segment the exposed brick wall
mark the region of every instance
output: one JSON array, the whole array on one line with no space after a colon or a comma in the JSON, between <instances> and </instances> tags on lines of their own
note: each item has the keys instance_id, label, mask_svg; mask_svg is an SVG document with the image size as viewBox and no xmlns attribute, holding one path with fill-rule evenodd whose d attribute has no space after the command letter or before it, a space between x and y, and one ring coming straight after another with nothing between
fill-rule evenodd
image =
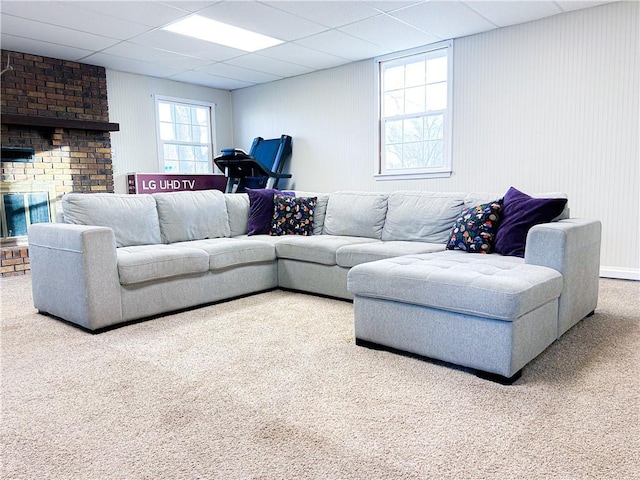
<instances>
[{"instance_id":1,"label":"exposed brick wall","mask_svg":"<svg viewBox=\"0 0 640 480\"><path fill-rule=\"evenodd\" d=\"M0 252L0 271L3 277L23 275L30 269L30 264L28 256L28 249L25 247L15 247L13 248L3 248Z\"/></svg>"},{"instance_id":2,"label":"exposed brick wall","mask_svg":"<svg viewBox=\"0 0 640 480\"><path fill-rule=\"evenodd\" d=\"M108 121L107 85L105 69L101 67L10 51L2 50L2 60L9 56L12 69L2 75L2 101L3 113L103 121Z\"/></svg>"},{"instance_id":3,"label":"exposed brick wall","mask_svg":"<svg viewBox=\"0 0 640 480\"><path fill-rule=\"evenodd\" d=\"M0 105L3 115L10 114L105 122L109 121L107 94L106 73L104 68L95 66L6 50L1 50L1 58L5 61L9 55L12 68L3 74L0 83ZM53 183L58 201L66 192L114 192L110 134L102 131L10 125L1 125L1 140L3 146L28 146L36 150L34 163L12 162L2 162L2 182L36 181ZM28 259L24 248L2 246L2 276L19 274L28 270Z\"/></svg>"},{"instance_id":4,"label":"exposed brick wall","mask_svg":"<svg viewBox=\"0 0 640 480\"><path fill-rule=\"evenodd\" d=\"M29 146L36 150L34 163L2 162L2 182L29 180L54 183L57 197L60 198L64 193L71 192L113 191L113 178L109 132L90 132L58 128L54 129L44 129L7 125L2 125L2 144L6 146Z\"/></svg>"}]
</instances>

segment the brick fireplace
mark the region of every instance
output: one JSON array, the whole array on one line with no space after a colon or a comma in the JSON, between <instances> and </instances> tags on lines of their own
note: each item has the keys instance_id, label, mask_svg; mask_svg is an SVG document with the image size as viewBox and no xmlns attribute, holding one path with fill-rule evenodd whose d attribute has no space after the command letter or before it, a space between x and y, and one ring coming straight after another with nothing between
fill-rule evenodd
<instances>
[{"instance_id":1,"label":"brick fireplace","mask_svg":"<svg viewBox=\"0 0 640 480\"><path fill-rule=\"evenodd\" d=\"M29 270L26 230L29 223L55 221L62 195L68 192L113 192L114 187L111 152L110 131L118 131L118 125L109 122L105 68L12 51L2 50L0 59L4 70L8 58L10 67L1 75L0 88L2 157L0 195L2 237L0 273L4 276L21 275Z\"/></svg>"}]
</instances>

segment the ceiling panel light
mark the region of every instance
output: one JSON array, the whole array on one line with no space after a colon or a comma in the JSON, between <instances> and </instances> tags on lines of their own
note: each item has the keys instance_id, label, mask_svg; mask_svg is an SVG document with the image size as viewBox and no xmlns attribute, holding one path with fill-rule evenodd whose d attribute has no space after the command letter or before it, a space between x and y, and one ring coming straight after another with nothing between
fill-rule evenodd
<instances>
[{"instance_id":1,"label":"ceiling panel light","mask_svg":"<svg viewBox=\"0 0 640 480\"><path fill-rule=\"evenodd\" d=\"M166 26L162 29L172 32L223 45L249 52L253 52L283 43L283 41L254 32L217 21L198 15L194 15Z\"/></svg>"}]
</instances>

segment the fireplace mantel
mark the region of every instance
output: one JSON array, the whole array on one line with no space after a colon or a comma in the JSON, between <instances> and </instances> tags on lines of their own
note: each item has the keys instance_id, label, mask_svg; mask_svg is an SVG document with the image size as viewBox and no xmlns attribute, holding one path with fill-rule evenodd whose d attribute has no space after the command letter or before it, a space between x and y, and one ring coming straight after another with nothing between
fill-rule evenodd
<instances>
[{"instance_id":1,"label":"fireplace mantel","mask_svg":"<svg viewBox=\"0 0 640 480\"><path fill-rule=\"evenodd\" d=\"M120 131L119 123L86 120L70 119L55 117L30 116L24 115L2 114L0 123L10 125L17 125L48 128L62 128L82 130L103 131Z\"/></svg>"}]
</instances>

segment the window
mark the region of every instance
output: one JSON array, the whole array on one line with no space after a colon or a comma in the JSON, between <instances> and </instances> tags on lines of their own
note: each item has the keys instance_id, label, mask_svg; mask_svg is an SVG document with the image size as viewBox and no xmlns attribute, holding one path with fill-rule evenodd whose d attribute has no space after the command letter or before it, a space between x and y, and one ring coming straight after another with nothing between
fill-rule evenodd
<instances>
[{"instance_id":1,"label":"window","mask_svg":"<svg viewBox=\"0 0 640 480\"><path fill-rule=\"evenodd\" d=\"M378 138L379 152L376 168L377 179L441 177L451 175L451 106L452 42L444 42L416 50L390 55L376 59L378 76L378 103L379 121Z\"/></svg>"},{"instance_id":2,"label":"window","mask_svg":"<svg viewBox=\"0 0 640 480\"><path fill-rule=\"evenodd\" d=\"M157 124L160 173L199 174L209 174L213 172L214 133L214 104L156 96Z\"/></svg>"}]
</instances>

